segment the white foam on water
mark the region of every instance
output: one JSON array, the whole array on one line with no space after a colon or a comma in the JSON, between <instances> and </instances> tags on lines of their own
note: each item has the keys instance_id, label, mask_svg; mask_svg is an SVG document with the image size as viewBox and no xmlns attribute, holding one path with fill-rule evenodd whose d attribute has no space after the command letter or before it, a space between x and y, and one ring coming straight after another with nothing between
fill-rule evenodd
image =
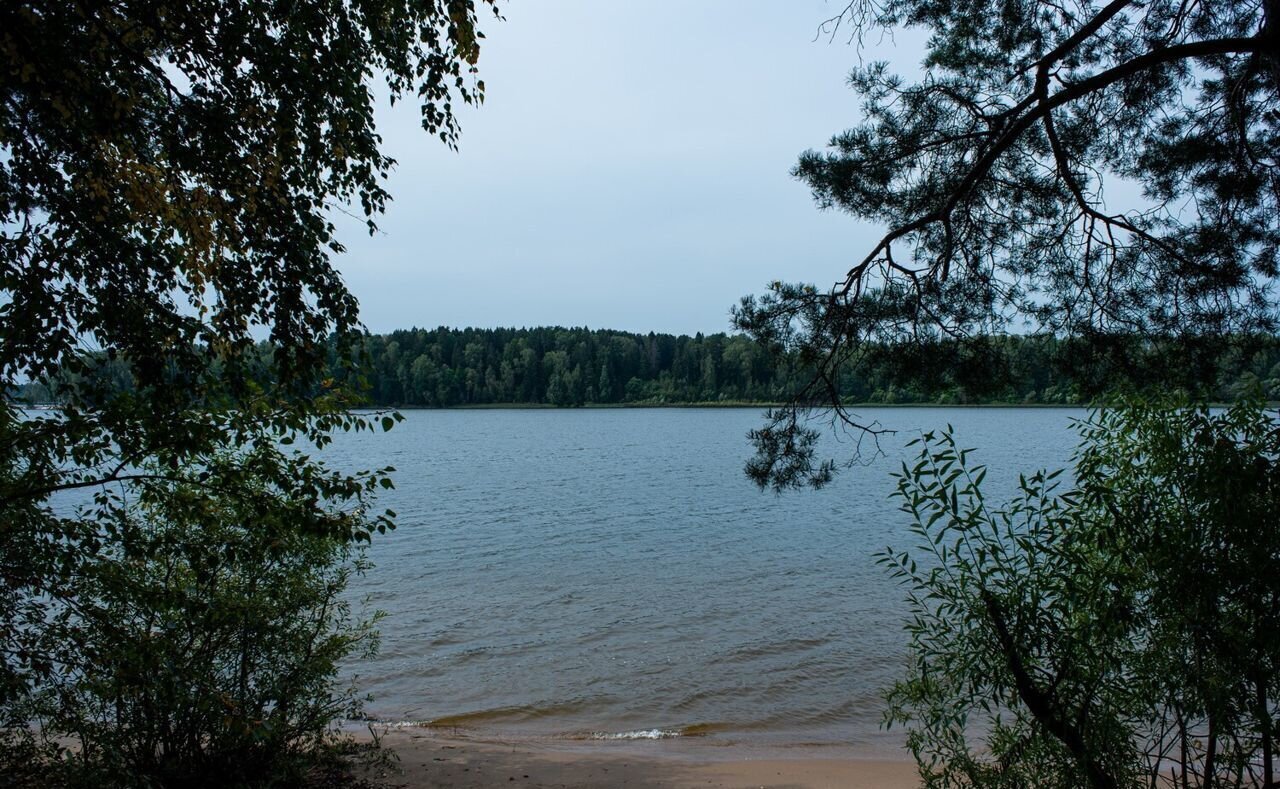
<instances>
[{"instance_id":1,"label":"white foam on water","mask_svg":"<svg viewBox=\"0 0 1280 789\"><path fill-rule=\"evenodd\" d=\"M682 733L678 730L655 729L649 729L628 731L612 733L608 732L593 732L587 735L587 739L602 740L653 740L680 737Z\"/></svg>"},{"instance_id":2,"label":"white foam on water","mask_svg":"<svg viewBox=\"0 0 1280 789\"><path fill-rule=\"evenodd\" d=\"M430 726L430 721L414 720L396 720L373 718L361 718L357 719L349 719L345 722L349 725L357 726L363 724L379 728L391 730L396 730L412 728L422 728Z\"/></svg>"}]
</instances>

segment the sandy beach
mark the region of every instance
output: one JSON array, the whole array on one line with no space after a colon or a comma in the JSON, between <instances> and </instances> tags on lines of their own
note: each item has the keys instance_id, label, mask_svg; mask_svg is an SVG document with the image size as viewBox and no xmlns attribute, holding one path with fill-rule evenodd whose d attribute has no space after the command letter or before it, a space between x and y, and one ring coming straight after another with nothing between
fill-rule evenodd
<instances>
[{"instance_id":1,"label":"sandy beach","mask_svg":"<svg viewBox=\"0 0 1280 789\"><path fill-rule=\"evenodd\" d=\"M590 787L628 787L632 789L666 789L772 787L792 789L912 789L919 784L914 764L904 752L902 759L860 758L812 751L760 750L738 745L687 747L671 742L629 743L568 743L537 740L505 741L475 738L423 729L390 731L381 737L381 743L399 758L393 767L371 770L366 776L378 785L408 789L456 787L535 787L541 789L586 789Z\"/></svg>"}]
</instances>

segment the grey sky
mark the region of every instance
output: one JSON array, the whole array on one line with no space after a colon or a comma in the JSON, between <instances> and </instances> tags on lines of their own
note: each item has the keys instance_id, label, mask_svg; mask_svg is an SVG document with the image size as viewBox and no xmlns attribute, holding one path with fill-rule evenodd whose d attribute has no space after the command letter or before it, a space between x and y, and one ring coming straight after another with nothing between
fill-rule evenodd
<instances>
[{"instance_id":1,"label":"grey sky","mask_svg":"<svg viewBox=\"0 0 1280 789\"><path fill-rule=\"evenodd\" d=\"M788 175L797 155L857 121L858 103L844 81L858 54L844 39L813 41L817 25L838 7L822 0L703 0L682 3L633 0L524 0L504 5L505 22L488 23L480 67L489 94L483 108L464 112L461 152L452 153L420 131L412 103L379 113L387 150L400 162L388 185L395 199L380 223L382 233L370 239L356 220L339 219L340 236L350 251L337 263L360 302L366 326L376 332L408 327L574 325L639 331L708 332L727 330L729 308L744 294L761 292L771 279L831 283L872 240L875 231L844 214L817 211L806 188ZM899 42L864 53L911 71L921 49Z\"/></svg>"}]
</instances>

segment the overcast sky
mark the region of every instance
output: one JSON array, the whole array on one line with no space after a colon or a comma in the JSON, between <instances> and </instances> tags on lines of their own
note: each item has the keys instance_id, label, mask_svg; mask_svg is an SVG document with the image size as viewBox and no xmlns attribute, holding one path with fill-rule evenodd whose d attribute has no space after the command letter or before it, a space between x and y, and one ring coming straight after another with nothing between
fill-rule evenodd
<instances>
[{"instance_id":1,"label":"overcast sky","mask_svg":"<svg viewBox=\"0 0 1280 789\"><path fill-rule=\"evenodd\" d=\"M814 40L818 25L841 5L820 0L518 0L502 5L506 21L488 23L479 67L488 91L484 106L464 113L461 150L455 154L421 132L412 102L378 114L387 150L399 163L388 184L394 200L372 239L357 221L339 217L340 236L349 250L337 263L361 304L364 322L375 333L413 326L479 327L557 325L682 333L725 331L731 305L775 280L834 283L873 240L875 229L837 212L818 212L806 187L788 174L798 155L857 122L858 101L844 80L859 56L846 38ZM899 35L897 42L863 53L913 71L921 49Z\"/></svg>"}]
</instances>

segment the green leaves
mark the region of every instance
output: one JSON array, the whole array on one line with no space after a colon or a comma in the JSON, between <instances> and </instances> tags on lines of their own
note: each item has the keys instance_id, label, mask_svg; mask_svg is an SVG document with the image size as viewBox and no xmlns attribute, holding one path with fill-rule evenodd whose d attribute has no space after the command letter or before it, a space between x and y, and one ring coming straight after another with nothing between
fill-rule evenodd
<instances>
[{"instance_id":1,"label":"green leaves","mask_svg":"<svg viewBox=\"0 0 1280 789\"><path fill-rule=\"evenodd\" d=\"M458 132L453 103L479 101L483 90L474 77L480 18L494 3L432 2L366 6L317 0L281 6L219 2L160 7L148 2L128 2L86 13L73 7L7 4L0 20L9 37L0 123L0 303L0 382L46 381L76 417L63 430L73 440L59 444L46 429L28 449L38 468L2 495L37 495L70 460L81 469L110 463L112 445L129 454L149 455L156 447L209 449L215 439L189 420L190 411L251 408L265 387L282 400L337 396L345 383L323 377L330 356L347 357L359 325L356 303L332 265L332 206L358 203L371 221L386 205L382 182L390 164L374 127L373 81L383 76L393 94L412 92L433 103L424 125L453 145ZM272 351L264 359L254 343L265 329ZM90 440L93 430L107 431L105 445ZM111 366L82 349L101 348ZM107 380L116 370L127 370L123 382Z\"/></svg>"},{"instance_id":2,"label":"green leaves","mask_svg":"<svg viewBox=\"0 0 1280 789\"><path fill-rule=\"evenodd\" d=\"M950 401L1009 400L1010 383L1028 374L1027 358L1002 352L1007 333L1028 334L1068 350L1055 361L1065 375L1053 382L1038 374L1034 401L1086 401L1124 382L1139 391L1209 391L1236 348L1270 340L1280 323L1280 177L1268 152L1280 149L1276 12L1269 3L1191 4L1166 1L1059 4L983 0L965 2L843 2L832 24L848 23L857 41L910 26L927 39L924 72L914 82L897 76L886 63L862 63L847 79L860 105L858 125L833 135L824 149L802 152L792 173L809 187L819 208L835 208L886 229L882 237L853 253L832 287L816 295L805 286L774 282L765 296L744 298L733 319L742 331L810 362L812 372L789 402L794 409L827 408L842 426L867 429L846 407L870 399L846 383L868 358L889 357L896 373L878 393L889 402L935 391ZM1233 382L1229 398L1276 380L1267 366ZM1141 187L1138 201L1107 199L1115 187Z\"/></svg>"},{"instance_id":3,"label":"green leaves","mask_svg":"<svg viewBox=\"0 0 1280 789\"><path fill-rule=\"evenodd\" d=\"M349 479L268 440L251 449L211 456L200 468L174 472L142 464L127 499L100 493L93 516L81 523L86 532L62 547L62 571L47 568L42 577L41 627L31 631L33 653L47 657L58 670L49 673L33 662L32 694L4 699L6 716L39 716L43 726L29 732L29 745L49 754L28 767L41 770L39 781L113 785L122 775L159 784L201 782L211 769L226 783L294 782L326 743L333 718L354 714L355 698L336 683L337 664L347 655L366 651L375 641L369 622L353 613L342 592L349 576L368 566L351 543L370 531L393 527L394 512L367 521L361 514L386 470ZM53 759L57 736L77 741L80 759Z\"/></svg>"},{"instance_id":4,"label":"green leaves","mask_svg":"<svg viewBox=\"0 0 1280 789\"><path fill-rule=\"evenodd\" d=\"M392 488L388 469L346 474L317 459L337 431L388 430L401 416L361 414L353 360L360 328L356 303L331 262L340 249L330 217L334 206L358 205L371 229L389 197L383 183L391 165L374 126L374 79L384 78L392 95L411 93L424 101L424 128L454 146L459 132L454 107L481 100L478 18L493 2L344 3L334 2L161 4L129 1L91 8L17 2L0 6L5 63L0 83L0 386L36 382L62 410L28 415L6 398L0 415L0 645L19 657L0 666L0 770L83 767L78 783L131 779L156 786L209 779L295 783L296 775L268 773L320 743L327 724L350 700L331 687L335 663L372 634L350 618L340 593L348 574L364 566L353 545L395 527L395 512L372 516L375 492ZM63 759L61 737L77 742L78 759ZM73 512L69 503L84 493L90 502Z\"/></svg>"},{"instance_id":5,"label":"green leaves","mask_svg":"<svg viewBox=\"0 0 1280 789\"><path fill-rule=\"evenodd\" d=\"M919 540L914 551L884 550L877 561L908 589L912 668L890 693L887 722L904 725L928 786L1099 786L1182 785L1170 759L1196 773L1212 772L1227 783L1251 779L1274 746L1274 702L1280 692L1280 454L1280 426L1256 401L1221 411L1134 400L1076 425L1082 437L1071 490L1059 490L1064 470L1019 475L1016 497L997 508L984 503L985 467L969 467L950 430L922 435L916 464L902 464L895 493Z\"/></svg>"}]
</instances>

